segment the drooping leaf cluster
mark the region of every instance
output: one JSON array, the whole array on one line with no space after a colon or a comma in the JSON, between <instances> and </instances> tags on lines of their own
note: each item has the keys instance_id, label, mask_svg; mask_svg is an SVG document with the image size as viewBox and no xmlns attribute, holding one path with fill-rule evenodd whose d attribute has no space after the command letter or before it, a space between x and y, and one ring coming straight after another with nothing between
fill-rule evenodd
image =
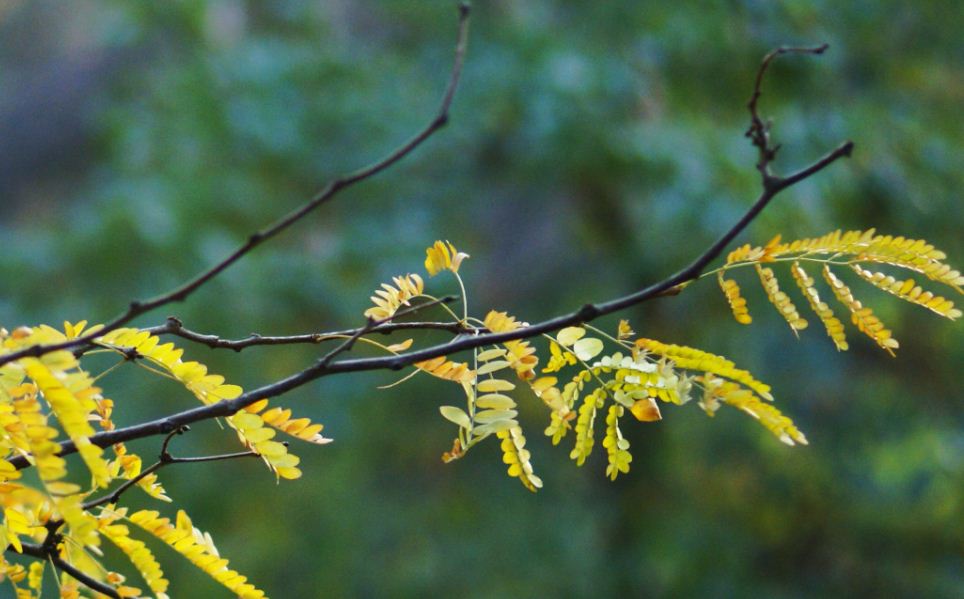
<instances>
[{"instance_id":1,"label":"drooping leaf cluster","mask_svg":"<svg viewBox=\"0 0 964 599\"><path fill-rule=\"evenodd\" d=\"M184 351L144 330L119 328L97 338L93 349L79 357L69 351L58 351L35 357L25 357L0 366L0 497L4 508L0 534L14 552L25 553L25 543L49 543L59 558L95 580L109 584L123 597L141 597L141 590L103 565L101 546L105 538L127 556L156 597L166 597L168 582L159 563L145 542L131 533L131 523L157 537L239 596L256 598L265 595L228 566L228 561L220 557L209 535L198 532L183 509L177 513L177 523L173 525L155 511L130 512L116 504L124 491L135 486L155 500L171 502L155 471L144 466L145 459L120 442L104 449L90 441L97 432L114 430L115 402L102 394L101 381L117 366L133 362L154 374L176 380L205 405L237 397L243 391L198 362L181 359ZM278 432L319 445L331 441L321 435L322 426L303 418L292 420L290 410L271 407L263 399L224 420L251 455L257 455L280 480L301 477L297 457L289 452L286 444L274 439ZM62 342L98 329L82 323L65 323L63 331L45 325L0 331L0 356L39 345ZM18 597L40 597L43 561L26 576L23 567L0 558L0 571L13 586ZM87 483L70 482L68 460L58 454L64 437L74 444L85 468ZM117 365L94 377L82 366L83 357L97 353L117 355ZM64 572L58 581L62 596L77 596L77 582ZM28 482L12 462L17 457L36 469L38 483Z\"/></svg>"},{"instance_id":2,"label":"drooping leaf cluster","mask_svg":"<svg viewBox=\"0 0 964 599\"><path fill-rule=\"evenodd\" d=\"M782 243L779 234L764 246L745 245L729 253L725 265L715 271L736 320L742 324L750 324L752 320L738 284L734 280L724 278L724 273L746 266L754 266L769 300L796 334L809 326L789 296L781 290L773 269L763 264L789 263L792 277L838 350L846 351L849 347L843 325L827 302L822 300L814 278L807 269L807 263L817 266L835 298L850 314L853 325L893 356L900 344L871 309L855 298L850 287L831 267L847 268L864 281L895 296L928 309L952 321L962 315L952 301L922 288L913 278L900 280L891 275L871 269L882 265L916 273L962 294L964 276L945 262L946 254L924 240L877 234L873 228L865 231L835 231L821 237Z\"/></svg>"},{"instance_id":3,"label":"drooping leaf cluster","mask_svg":"<svg viewBox=\"0 0 964 599\"><path fill-rule=\"evenodd\" d=\"M544 432L557 445L573 430L574 438L570 458L581 466L592 453L600 427L608 460L606 475L613 479L628 471L633 457L619 424L627 412L643 423L662 420L660 404L684 405L697 396L699 406L712 417L722 404L737 408L750 415L787 445L808 444L804 434L774 406L770 387L724 357L694 348L637 337L627 321L622 319L613 335L589 325L562 328L555 336L541 335L548 341L549 359L539 373L536 349L525 339L473 351L472 365L436 357L429 365L416 364L422 371L459 382L465 395L465 407L441 406L441 415L459 427L452 449L442 455L446 463L462 457L475 445L492 434L500 438L508 473L533 492L543 484L533 473L512 392L519 388L503 374L514 370L517 378L548 409L549 423ZM837 276L830 266L845 266L876 287L953 320L961 314L948 299L924 290L911 279L900 281L889 275L864 269L866 264L876 263L912 270L961 293L964 277L945 262L946 255L924 241L883 235L870 231L833 232L822 237L781 244L779 235L764 247L746 245L729 253L725 264L714 272L738 322L749 325L752 319L737 282L723 275L742 266L754 266L767 297L796 334L809 326L767 263L789 262L793 278L839 350L848 349L843 325L820 295L803 263L816 262L822 266L822 273L835 298L848 309L856 327L890 353L899 345L873 311L856 300L848 285ZM427 250L426 267L431 277L447 269L465 290L457 270L466 255L447 242L437 242ZM464 324L499 334L526 326L504 312L490 311L483 320L468 317L466 300L463 316L451 315ZM373 298L377 307L384 304L381 298ZM596 425L597 415L604 425Z\"/></svg>"}]
</instances>

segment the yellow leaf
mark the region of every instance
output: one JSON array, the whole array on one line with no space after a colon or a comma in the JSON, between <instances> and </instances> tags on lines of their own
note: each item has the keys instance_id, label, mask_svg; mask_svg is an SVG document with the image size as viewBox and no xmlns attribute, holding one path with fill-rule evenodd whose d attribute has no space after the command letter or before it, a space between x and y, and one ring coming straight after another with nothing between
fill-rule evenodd
<instances>
[{"instance_id":1,"label":"yellow leaf","mask_svg":"<svg viewBox=\"0 0 964 599\"><path fill-rule=\"evenodd\" d=\"M503 391L509 391L514 389L515 385L511 382L499 379L487 379L479 382L477 386L478 391L482 393L487 393Z\"/></svg>"},{"instance_id":2,"label":"yellow leaf","mask_svg":"<svg viewBox=\"0 0 964 599\"><path fill-rule=\"evenodd\" d=\"M660 421L662 418L659 406L653 398L647 397L636 401L630 409L631 412L637 420L644 422L649 422Z\"/></svg>"},{"instance_id":3,"label":"yellow leaf","mask_svg":"<svg viewBox=\"0 0 964 599\"><path fill-rule=\"evenodd\" d=\"M564 347L568 347L572 345L586 334L585 328L579 327L566 327L558 332L556 338L559 344Z\"/></svg>"},{"instance_id":4,"label":"yellow leaf","mask_svg":"<svg viewBox=\"0 0 964 599\"><path fill-rule=\"evenodd\" d=\"M457 251L453 245L447 241L436 241L432 246L426 249L426 254L425 267L430 276L434 276L443 270L451 270L454 274L458 272L461 262L470 256L466 253Z\"/></svg>"},{"instance_id":5,"label":"yellow leaf","mask_svg":"<svg viewBox=\"0 0 964 599\"><path fill-rule=\"evenodd\" d=\"M597 338L581 338L573 344L573 351L580 360L586 361L590 360L602 352L604 348L603 342Z\"/></svg>"},{"instance_id":6,"label":"yellow leaf","mask_svg":"<svg viewBox=\"0 0 964 599\"><path fill-rule=\"evenodd\" d=\"M440 406L439 410L442 416L446 419L465 429L471 429L471 420L464 410L453 406Z\"/></svg>"},{"instance_id":7,"label":"yellow leaf","mask_svg":"<svg viewBox=\"0 0 964 599\"><path fill-rule=\"evenodd\" d=\"M406 350L411 347L413 343L413 339L409 338L401 342L389 345L386 349L392 352L401 352Z\"/></svg>"}]
</instances>

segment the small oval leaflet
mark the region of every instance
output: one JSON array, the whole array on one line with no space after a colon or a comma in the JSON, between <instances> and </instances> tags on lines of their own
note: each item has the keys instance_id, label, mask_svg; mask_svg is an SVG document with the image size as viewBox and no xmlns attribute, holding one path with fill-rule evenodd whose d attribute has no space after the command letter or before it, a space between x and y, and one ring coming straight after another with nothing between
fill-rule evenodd
<instances>
[{"instance_id":1,"label":"small oval leaflet","mask_svg":"<svg viewBox=\"0 0 964 599\"><path fill-rule=\"evenodd\" d=\"M512 419L519 414L514 410L485 410L475 414L475 421L482 424L487 424L498 421Z\"/></svg>"},{"instance_id":2,"label":"small oval leaflet","mask_svg":"<svg viewBox=\"0 0 964 599\"><path fill-rule=\"evenodd\" d=\"M504 391L509 391L515 389L515 385L511 382L499 379L489 379L478 382L477 387L478 391L484 393Z\"/></svg>"},{"instance_id":3,"label":"small oval leaflet","mask_svg":"<svg viewBox=\"0 0 964 599\"><path fill-rule=\"evenodd\" d=\"M491 373L505 368L511 364L505 360L495 360L487 363L477 369L477 375L482 375Z\"/></svg>"},{"instance_id":4,"label":"small oval leaflet","mask_svg":"<svg viewBox=\"0 0 964 599\"><path fill-rule=\"evenodd\" d=\"M440 406L439 410L442 416L448 420L465 429L471 429L471 422L468 415L461 409L453 406Z\"/></svg>"},{"instance_id":5,"label":"small oval leaflet","mask_svg":"<svg viewBox=\"0 0 964 599\"><path fill-rule=\"evenodd\" d=\"M559 344L565 347L568 347L572 345L584 336L586 332L584 328L580 327L566 327L557 333L557 340Z\"/></svg>"},{"instance_id":6,"label":"small oval leaflet","mask_svg":"<svg viewBox=\"0 0 964 599\"><path fill-rule=\"evenodd\" d=\"M587 361L593 358L603 351L604 347L603 342L597 338L582 338L575 342L573 346L573 351L580 360Z\"/></svg>"},{"instance_id":7,"label":"small oval leaflet","mask_svg":"<svg viewBox=\"0 0 964 599\"><path fill-rule=\"evenodd\" d=\"M511 409L516 406L516 402L511 398L505 395L496 393L491 393L478 397L476 404L479 408L499 409L500 410Z\"/></svg>"}]
</instances>

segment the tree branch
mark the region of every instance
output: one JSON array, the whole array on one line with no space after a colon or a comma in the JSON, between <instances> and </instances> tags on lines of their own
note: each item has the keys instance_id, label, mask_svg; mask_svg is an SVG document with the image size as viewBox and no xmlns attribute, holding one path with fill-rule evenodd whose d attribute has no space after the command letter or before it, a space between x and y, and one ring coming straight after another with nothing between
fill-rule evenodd
<instances>
[{"instance_id":1,"label":"tree branch","mask_svg":"<svg viewBox=\"0 0 964 599\"><path fill-rule=\"evenodd\" d=\"M234 340L222 338L216 335L200 333L184 328L180 321L171 316L167 324L145 329L153 335L174 335L216 349L229 349L239 352L249 347L262 346L306 344L318 344L330 340L344 338L355 334L359 329L348 329L336 331L285 336L270 336L253 333L246 337ZM438 330L458 334L475 332L479 329L456 322L410 322L396 323L392 322L374 328L367 333L387 335L400 330Z\"/></svg>"},{"instance_id":2,"label":"tree branch","mask_svg":"<svg viewBox=\"0 0 964 599\"><path fill-rule=\"evenodd\" d=\"M81 583L93 590L103 594L109 597L119 599L120 595L115 588L107 584L97 580L86 574L64 560L55 552L49 552L39 545L24 543L22 545L24 554L44 560L48 559L53 563L55 567L66 573Z\"/></svg>"},{"instance_id":3,"label":"tree branch","mask_svg":"<svg viewBox=\"0 0 964 599\"><path fill-rule=\"evenodd\" d=\"M224 339L212 334L203 334L186 329L178 318L170 316L165 324L145 329L150 333L157 336L169 334L202 344L214 349L220 348L229 349L239 352L248 347L262 345L319 344L325 341L352 337L362 331L361 337L367 334L388 334L402 330L440 330L456 334L473 333L481 329L458 322L408 322L398 323L385 321L363 331L366 327L334 331L286 336L265 336L253 333L247 337L235 340ZM449 295L430 302L415 305L397 312L392 319L411 314L440 303L449 303L459 298L455 295Z\"/></svg>"},{"instance_id":4,"label":"tree branch","mask_svg":"<svg viewBox=\"0 0 964 599\"><path fill-rule=\"evenodd\" d=\"M448 122L449 110L461 76L467 42L470 8L468 3L463 2L459 7L458 34L452 70L439 107L434 118L420 131L406 142L381 159L356 171L340 177L331 182L303 205L267 227L251 235L246 242L221 261L180 286L154 298L132 301L126 311L99 329L60 343L35 345L0 357L0 366L25 357L37 357L50 352L89 345L98 337L127 323L141 315L172 302L185 300L191 294L258 246L295 224L318 207L331 199L340 191L375 175L390 167L408 155Z\"/></svg>"},{"instance_id":5,"label":"tree branch","mask_svg":"<svg viewBox=\"0 0 964 599\"><path fill-rule=\"evenodd\" d=\"M188 426L182 426L166 436L162 445L158 461L142 471L136 476L126 481L110 493L102 497L83 503L82 507L86 512L92 508L117 502L122 494L146 477L168 465L182 463L196 463L227 460L248 457L260 457L254 450L207 456L189 457L174 457L169 452L168 447L174 436L182 434L190 430ZM53 521L58 528L62 521Z\"/></svg>"},{"instance_id":6,"label":"tree branch","mask_svg":"<svg viewBox=\"0 0 964 599\"><path fill-rule=\"evenodd\" d=\"M566 327L584 323L672 292L680 285L698 278L708 264L714 260L781 191L821 171L841 158L852 154L853 142L846 141L810 165L784 178L773 175L764 178L762 192L746 213L717 240L680 271L639 291L601 303L587 303L576 311L508 332L483 334L461 337L450 342L399 355L333 361L327 356L309 367L284 379L249 391L234 399L189 409L167 417L111 431L101 432L89 438L91 442L102 447L119 442L167 433L189 423L230 415L261 399L275 397L325 376L342 373L389 369L395 370L436 357L450 355L466 350L513 340L530 338ZM759 85L769 60L779 54L778 50L767 55L758 75L754 98L758 96ZM61 443L61 456L77 451L72 441ZM19 469L28 465L23 457L9 460ZM752 99L752 118L756 119L755 99Z\"/></svg>"},{"instance_id":7,"label":"tree branch","mask_svg":"<svg viewBox=\"0 0 964 599\"><path fill-rule=\"evenodd\" d=\"M627 296L596 304L587 304L576 311L510 332L485 334L463 337L451 342L396 356L341 360L329 363L319 362L300 372L274 383L249 391L234 399L191 409L160 419L112 431L102 432L90 437L91 442L102 447L116 443L161 434L166 434L180 426L217 417L228 416L261 399L275 397L324 376L342 373L388 369L397 370L421 361L478 347L533 337L569 326L577 325L646 301L659 296L678 285L695 279L723 250L767 205L779 192L793 183L783 184L781 178L781 183L766 189L742 218L689 265L672 276ZM853 144L846 142L816 162L786 179L797 182L818 172L842 157L850 154ZM77 451L72 441L62 442L60 454L66 455ZM9 459L18 469L30 465L23 457Z\"/></svg>"}]
</instances>

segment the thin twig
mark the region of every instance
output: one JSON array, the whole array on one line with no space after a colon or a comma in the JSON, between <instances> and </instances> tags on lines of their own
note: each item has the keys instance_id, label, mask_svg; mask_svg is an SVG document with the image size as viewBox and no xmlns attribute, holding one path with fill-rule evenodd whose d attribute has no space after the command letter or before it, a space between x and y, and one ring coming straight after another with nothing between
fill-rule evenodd
<instances>
[{"instance_id":1,"label":"thin twig","mask_svg":"<svg viewBox=\"0 0 964 599\"><path fill-rule=\"evenodd\" d=\"M86 502L82 506L85 512L102 505L117 503L123 493L151 474L170 464L212 462L248 457L260 457L257 453L252 450L207 456L187 457L175 457L169 453L168 446L174 436L182 434L189 430L189 426L183 426L168 434L163 442L158 461L142 471L136 476L126 481L112 492L100 498Z\"/></svg>"},{"instance_id":2,"label":"thin twig","mask_svg":"<svg viewBox=\"0 0 964 599\"><path fill-rule=\"evenodd\" d=\"M150 334L159 336L170 334L216 349L230 349L239 352L249 347L265 345L318 344L328 340L341 339L355 335L363 327L343 330L285 336L269 336L253 333L247 337L234 340L224 339L216 335L199 333L185 328L180 320L170 316L165 324L145 329ZM388 334L403 330L438 330L458 334L475 332L477 328L458 322L387 322L369 329L365 334ZM454 295L449 295L432 302L412 306L415 310L404 309L394 314L395 318L413 313L439 303L449 303L459 298Z\"/></svg>"},{"instance_id":3,"label":"thin twig","mask_svg":"<svg viewBox=\"0 0 964 599\"><path fill-rule=\"evenodd\" d=\"M55 552L49 552L39 545L24 543L22 545L24 555L25 554L45 560L49 559L58 569L66 573L81 583L93 590L103 594L109 597L119 599L120 595L115 588L107 584L97 580L78 569L64 560ZM9 552L13 548L8 548Z\"/></svg>"},{"instance_id":4,"label":"thin twig","mask_svg":"<svg viewBox=\"0 0 964 599\"><path fill-rule=\"evenodd\" d=\"M86 502L82 506L85 511L92 509L99 506L118 502L122 494L148 476L163 467L166 463L162 461L158 461L149 467L143 470L136 476L126 481L111 493L100 498Z\"/></svg>"},{"instance_id":5,"label":"thin twig","mask_svg":"<svg viewBox=\"0 0 964 599\"><path fill-rule=\"evenodd\" d=\"M752 93L747 105L751 118L751 123L745 134L759 151L759 158L756 166L762 177L764 186L768 186L775 178L770 170L770 164L775 158L780 146L771 145L770 134L770 124L765 122L760 116L758 110L758 102L762 93L761 89L764 77L770 64L776 57L786 54L799 54L820 55L828 49L830 45L824 44L814 47L789 47L783 46L775 49L765 55L757 72Z\"/></svg>"},{"instance_id":6,"label":"thin twig","mask_svg":"<svg viewBox=\"0 0 964 599\"><path fill-rule=\"evenodd\" d=\"M223 461L241 458L252 457L259 457L261 455L252 450L236 452L206 456L186 457L175 457L171 456L163 463L168 464L191 463L198 463L218 461Z\"/></svg>"},{"instance_id":7,"label":"thin twig","mask_svg":"<svg viewBox=\"0 0 964 599\"><path fill-rule=\"evenodd\" d=\"M222 338L216 335L199 333L180 326L170 326L166 324L150 328L144 329L153 335L174 335L190 341L202 344L214 349L229 349L239 352L249 347L306 344L316 344L335 339L342 339L356 333L358 329L350 329L320 333L313 333L285 336L268 336L254 333L246 337L234 340ZM404 322L402 323L390 323L372 329L369 334L387 334L404 330L438 330L457 334L473 332L477 329L457 322Z\"/></svg>"},{"instance_id":8,"label":"thin twig","mask_svg":"<svg viewBox=\"0 0 964 599\"><path fill-rule=\"evenodd\" d=\"M440 304L450 300L453 296L448 296L410 307L397 311L385 318L376 320L369 317L365 325L357 329L340 344L324 355L317 363L323 367L328 365L331 361L341 353L349 351L357 341L361 337L371 332L379 326L387 324L396 318L431 306Z\"/></svg>"},{"instance_id":9,"label":"thin twig","mask_svg":"<svg viewBox=\"0 0 964 599\"><path fill-rule=\"evenodd\" d=\"M332 198L340 191L384 171L408 155L448 122L450 107L460 79L466 49L470 8L466 2L459 5L458 35L453 66L441 103L434 118L420 131L406 142L378 161L334 180L303 205L269 226L251 235L246 242L221 261L180 286L154 298L131 301L126 311L99 329L81 336L58 343L35 345L0 357L0 366L25 357L37 357L50 352L89 345L98 337L118 328L143 314L170 303L184 300L195 291L264 242L280 233Z\"/></svg>"}]
</instances>

